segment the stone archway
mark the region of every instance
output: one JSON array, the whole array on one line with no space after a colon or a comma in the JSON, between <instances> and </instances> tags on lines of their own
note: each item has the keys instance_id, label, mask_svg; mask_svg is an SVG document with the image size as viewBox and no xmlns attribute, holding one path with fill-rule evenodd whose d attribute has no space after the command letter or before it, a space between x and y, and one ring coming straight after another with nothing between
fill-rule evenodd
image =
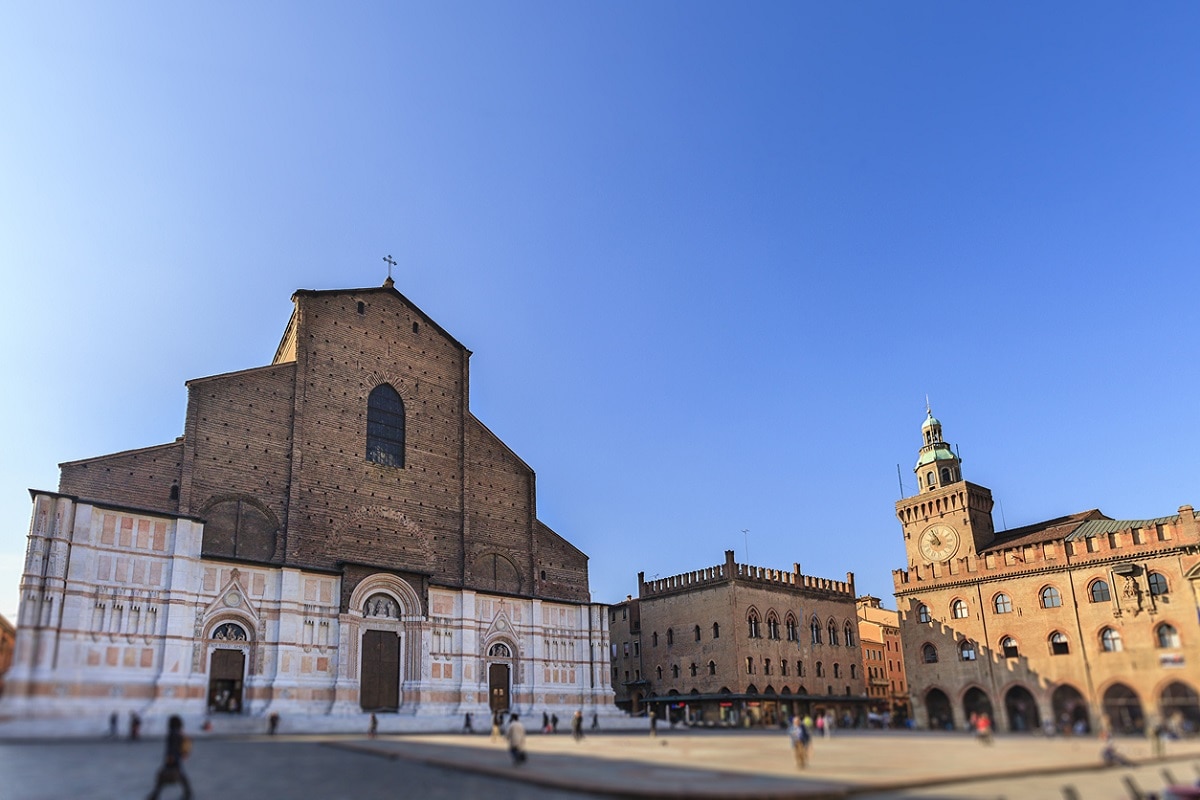
<instances>
[{"instance_id":1,"label":"stone archway","mask_svg":"<svg viewBox=\"0 0 1200 800\"><path fill-rule=\"evenodd\" d=\"M994 721L995 715L990 697L981 688L972 686L964 695L962 703L963 707L964 717L969 720L974 715L981 715L985 714Z\"/></svg>"},{"instance_id":2,"label":"stone archway","mask_svg":"<svg viewBox=\"0 0 1200 800\"><path fill-rule=\"evenodd\" d=\"M1035 699L1029 690L1020 684L1010 688L1005 695L1005 708L1010 731L1017 732L1037 731L1041 729L1040 713Z\"/></svg>"},{"instance_id":3,"label":"stone archway","mask_svg":"<svg viewBox=\"0 0 1200 800\"><path fill-rule=\"evenodd\" d=\"M953 728L953 712L949 698L942 690L934 688L928 691L924 701L926 712L928 716L928 725L930 730L944 730Z\"/></svg>"},{"instance_id":4,"label":"stone archway","mask_svg":"<svg viewBox=\"0 0 1200 800\"><path fill-rule=\"evenodd\" d=\"M1200 697L1194 689L1180 681L1175 681L1165 686L1160 695L1160 714L1167 725L1177 733L1193 733L1200 730Z\"/></svg>"},{"instance_id":5,"label":"stone archway","mask_svg":"<svg viewBox=\"0 0 1200 800\"><path fill-rule=\"evenodd\" d=\"M1140 700L1135 692L1124 683L1115 683L1106 690L1103 697L1103 707L1105 716L1112 731L1119 733L1143 733L1145 728L1144 714Z\"/></svg>"},{"instance_id":6,"label":"stone archway","mask_svg":"<svg viewBox=\"0 0 1200 800\"><path fill-rule=\"evenodd\" d=\"M214 626L207 637L210 641L208 671L207 708L210 713L241 713L245 706L244 688L250 636L241 622L221 621Z\"/></svg>"},{"instance_id":7,"label":"stone archway","mask_svg":"<svg viewBox=\"0 0 1200 800\"><path fill-rule=\"evenodd\" d=\"M1090 732L1091 726L1088 710L1088 705L1080 692L1071 685L1063 684L1055 689L1052 696L1052 708L1057 728L1060 733L1076 733L1081 734Z\"/></svg>"}]
</instances>

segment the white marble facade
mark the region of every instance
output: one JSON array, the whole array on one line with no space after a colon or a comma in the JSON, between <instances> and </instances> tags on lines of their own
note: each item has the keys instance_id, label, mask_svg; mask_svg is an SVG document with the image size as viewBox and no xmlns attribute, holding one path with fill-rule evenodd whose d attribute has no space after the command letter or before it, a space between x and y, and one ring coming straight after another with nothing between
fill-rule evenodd
<instances>
[{"instance_id":1,"label":"white marble facade","mask_svg":"<svg viewBox=\"0 0 1200 800\"><path fill-rule=\"evenodd\" d=\"M15 655L0 705L0 716L25 717L105 716L117 709L152 716L171 713L255 716L271 713L332 717L365 715L360 689L364 637L399 641L398 717L460 718L469 711L484 724L498 676L509 675L510 710L526 713L548 711L566 719L577 709L606 716L616 713L607 676L607 615L599 604L549 601L430 586L426 598L399 576L381 572L359 582L341 613L342 579L336 574L221 561L200 557L203 523L196 519L105 506L54 493L35 493L18 619Z\"/></svg>"}]
</instances>

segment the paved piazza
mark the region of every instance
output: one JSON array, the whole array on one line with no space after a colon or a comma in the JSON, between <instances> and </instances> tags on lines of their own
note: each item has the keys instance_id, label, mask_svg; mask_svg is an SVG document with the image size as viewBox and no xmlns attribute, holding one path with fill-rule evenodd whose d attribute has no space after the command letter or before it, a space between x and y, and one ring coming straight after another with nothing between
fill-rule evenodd
<instances>
[{"instance_id":1,"label":"paved piazza","mask_svg":"<svg viewBox=\"0 0 1200 800\"><path fill-rule=\"evenodd\" d=\"M1129 776L1145 791L1158 791L1164 784L1164 770L1181 783L1195 783L1200 776L1200 741L1169 742L1165 759L1152 759L1148 742L1139 739L1119 740L1119 752L1139 763L1136 767L1100 768L1098 741L1092 738L999 737L990 748L962 735L898 732L846 733L814 742L811 767L802 773L794 767L785 734L760 732L669 731L653 739L644 733L601 733L575 743L568 734L529 736L529 762L513 768L502 744L492 743L486 735L402 735L371 739L347 735L199 736L186 767L198 800L279 797L325 800L404 797L451 798L467 797L551 799L596 796L731 798L854 797L876 800L887 798L990 798L1063 800L1062 786L1073 786L1082 800L1129 797L1121 778ZM85 739L0 742L0 795L7 800L124 800L146 796L163 749L161 737L137 742Z\"/></svg>"}]
</instances>

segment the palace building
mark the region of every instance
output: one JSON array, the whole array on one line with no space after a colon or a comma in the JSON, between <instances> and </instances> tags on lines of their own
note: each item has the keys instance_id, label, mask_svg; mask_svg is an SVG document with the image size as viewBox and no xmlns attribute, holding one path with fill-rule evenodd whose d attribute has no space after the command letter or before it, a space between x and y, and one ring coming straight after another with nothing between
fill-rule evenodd
<instances>
[{"instance_id":1,"label":"palace building","mask_svg":"<svg viewBox=\"0 0 1200 800\"><path fill-rule=\"evenodd\" d=\"M963 727L973 714L989 713L998 730L1097 730L1105 726L1121 732L1138 732L1161 722L1185 731L1200 731L1200 620L1200 521L1191 505L1181 506L1177 513L1150 519L1115 520L1094 509L1006 531L994 531L990 490L962 479L960 459L944 440L941 423L930 414L921 427L923 441L915 468L920 492L895 504L905 543L908 567L894 572L908 680L917 723L932 728Z\"/></svg>"},{"instance_id":2,"label":"palace building","mask_svg":"<svg viewBox=\"0 0 1200 800\"><path fill-rule=\"evenodd\" d=\"M62 464L58 491L35 491L13 658L0 713L25 717L103 714L119 709L141 713L361 715L373 711L428 718L533 708L604 714L614 701L608 679L606 614L589 599L587 556L537 518L535 472L470 412L469 350L397 290L390 278L379 288L295 292L291 318L269 365L190 380L183 434L173 442Z\"/></svg>"},{"instance_id":3,"label":"palace building","mask_svg":"<svg viewBox=\"0 0 1200 800\"><path fill-rule=\"evenodd\" d=\"M652 710L660 720L709 725L776 724L794 714L833 714L839 723L860 721L866 715L867 701L858 632L852 572L844 582L802 574L798 564L788 571L737 564L732 551L726 551L724 563L700 570L648 581L638 573L638 596L609 607L612 682L618 706L636 715Z\"/></svg>"}]
</instances>

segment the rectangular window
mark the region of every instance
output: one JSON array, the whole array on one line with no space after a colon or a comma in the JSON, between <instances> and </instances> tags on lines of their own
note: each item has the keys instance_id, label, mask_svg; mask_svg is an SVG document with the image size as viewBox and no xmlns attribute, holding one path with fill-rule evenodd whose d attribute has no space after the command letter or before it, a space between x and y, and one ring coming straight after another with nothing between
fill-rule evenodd
<instances>
[{"instance_id":1,"label":"rectangular window","mask_svg":"<svg viewBox=\"0 0 1200 800\"><path fill-rule=\"evenodd\" d=\"M640 642L633 642L633 653L635 657L639 656L640 652Z\"/></svg>"}]
</instances>

